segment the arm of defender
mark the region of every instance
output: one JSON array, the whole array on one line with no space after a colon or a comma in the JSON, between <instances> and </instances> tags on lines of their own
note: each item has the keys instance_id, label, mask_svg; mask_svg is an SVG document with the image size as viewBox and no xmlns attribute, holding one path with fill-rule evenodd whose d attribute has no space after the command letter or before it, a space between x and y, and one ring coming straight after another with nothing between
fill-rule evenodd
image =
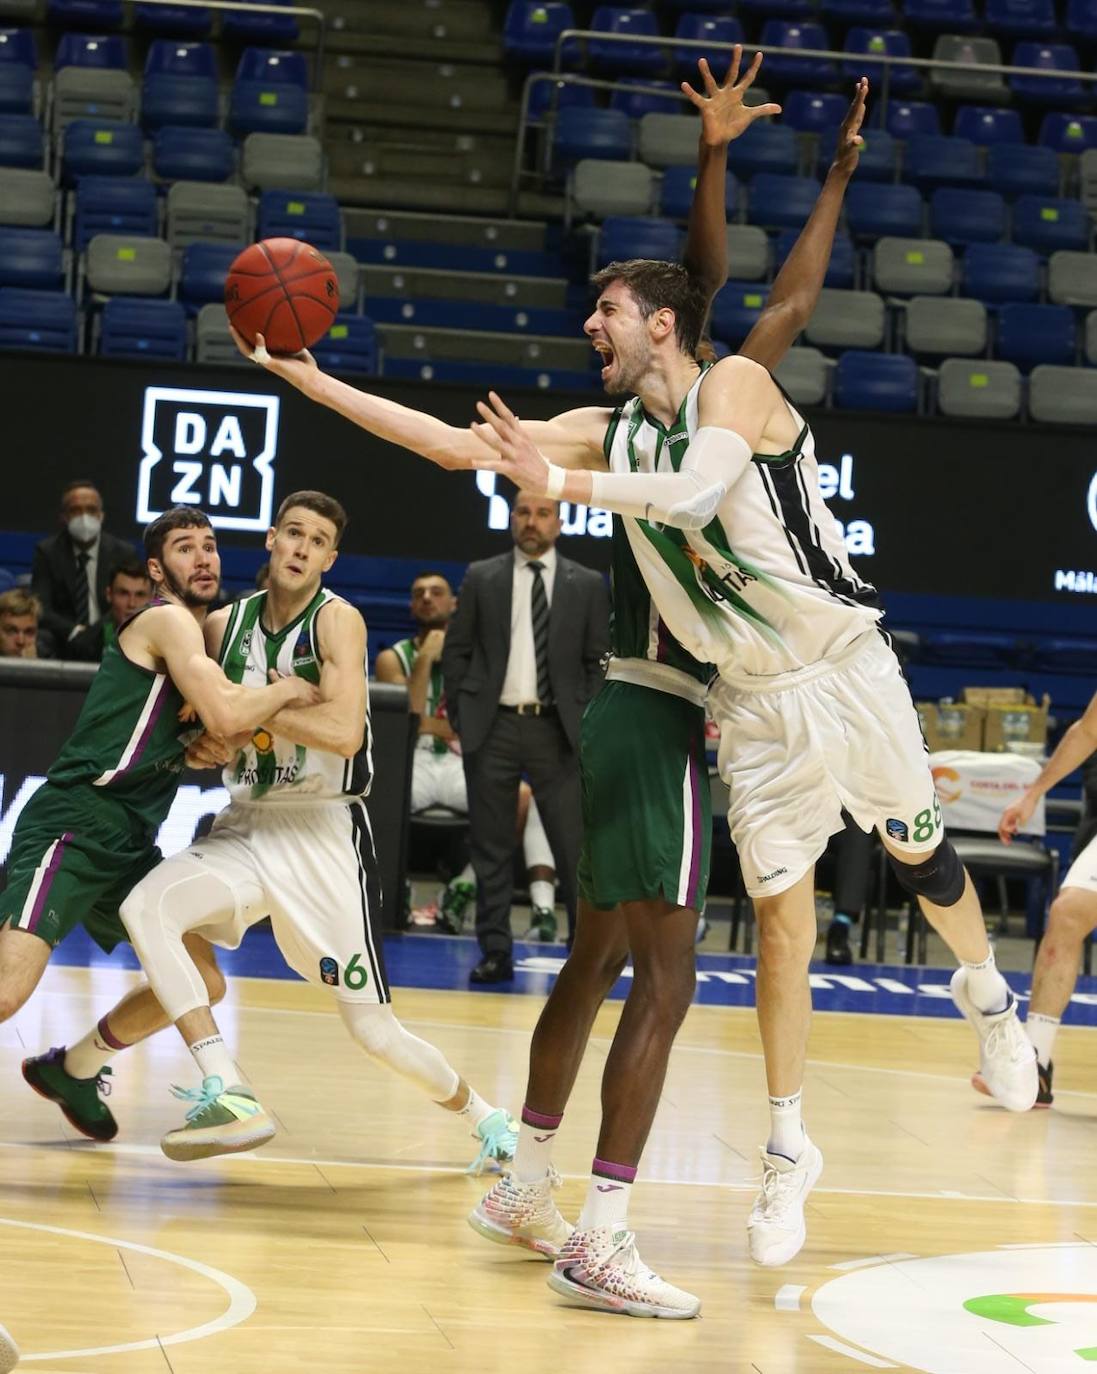
<instances>
[{"instance_id":1,"label":"arm of defender","mask_svg":"<svg viewBox=\"0 0 1097 1374\"><path fill-rule=\"evenodd\" d=\"M323 661L320 678L318 704L291 710L281 710L265 722L271 732L294 743L352 758L362 747L365 735L367 704L366 667L366 626L361 614L345 602L333 601L319 611L317 622L319 648Z\"/></svg>"},{"instance_id":2,"label":"arm of defender","mask_svg":"<svg viewBox=\"0 0 1097 1374\"><path fill-rule=\"evenodd\" d=\"M1041 798L1054 786L1071 773L1097 750L1097 694L1091 700L1082 716L1070 726L1038 776L1019 800L1004 810L999 822L998 833L1004 843L1010 843L1014 835L1027 824Z\"/></svg>"}]
</instances>

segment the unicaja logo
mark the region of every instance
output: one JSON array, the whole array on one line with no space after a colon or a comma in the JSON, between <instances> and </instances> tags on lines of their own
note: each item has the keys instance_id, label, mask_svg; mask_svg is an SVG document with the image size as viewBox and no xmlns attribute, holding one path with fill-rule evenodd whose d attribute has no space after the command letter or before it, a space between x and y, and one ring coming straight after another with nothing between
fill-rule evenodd
<instances>
[{"instance_id":1,"label":"unicaja logo","mask_svg":"<svg viewBox=\"0 0 1097 1374\"><path fill-rule=\"evenodd\" d=\"M585 535L597 538L609 537L612 532L612 516L604 510L561 501L562 535ZM490 530L501 531L509 529L510 521L509 497L496 491L497 474L490 471L477 471L476 483L479 490L487 499L487 525Z\"/></svg>"}]
</instances>

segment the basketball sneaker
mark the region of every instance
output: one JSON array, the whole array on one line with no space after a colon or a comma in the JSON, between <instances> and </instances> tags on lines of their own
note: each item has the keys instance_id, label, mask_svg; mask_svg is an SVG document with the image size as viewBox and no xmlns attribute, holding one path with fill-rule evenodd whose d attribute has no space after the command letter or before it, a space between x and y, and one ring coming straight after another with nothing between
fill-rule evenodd
<instances>
[{"instance_id":1,"label":"basketball sneaker","mask_svg":"<svg viewBox=\"0 0 1097 1374\"><path fill-rule=\"evenodd\" d=\"M479 1176L490 1163L505 1164L513 1160L517 1146L519 1123L502 1109L498 1109L482 1120L473 1133L481 1142L480 1152L465 1172Z\"/></svg>"},{"instance_id":2,"label":"basketball sneaker","mask_svg":"<svg viewBox=\"0 0 1097 1374\"><path fill-rule=\"evenodd\" d=\"M496 1243L519 1245L549 1259L556 1259L573 1230L555 1206L552 1195L561 1185L562 1179L551 1166L544 1179L522 1184L509 1170L496 1182L468 1217L469 1225L483 1237Z\"/></svg>"},{"instance_id":3,"label":"basketball sneaker","mask_svg":"<svg viewBox=\"0 0 1097 1374\"><path fill-rule=\"evenodd\" d=\"M436 929L452 934L459 934L463 931L465 917L469 904L474 900L476 892L475 884L466 880L455 879L446 886L442 894L439 914L436 919Z\"/></svg>"},{"instance_id":4,"label":"basketball sneaker","mask_svg":"<svg viewBox=\"0 0 1097 1374\"><path fill-rule=\"evenodd\" d=\"M555 1292L584 1307L636 1317L687 1319L698 1315L701 1304L698 1298L666 1282L647 1267L639 1257L634 1234L626 1229L608 1226L573 1231L564 1244L548 1278L548 1284Z\"/></svg>"},{"instance_id":5,"label":"basketball sneaker","mask_svg":"<svg viewBox=\"0 0 1097 1374\"><path fill-rule=\"evenodd\" d=\"M796 1162L761 1148L762 1188L757 1196L748 1221L748 1234L750 1254L755 1263L769 1267L786 1264L799 1252L806 1240L804 1209L807 1196L822 1172L823 1160L821 1153L805 1134L803 1151Z\"/></svg>"},{"instance_id":6,"label":"basketball sneaker","mask_svg":"<svg viewBox=\"0 0 1097 1374\"><path fill-rule=\"evenodd\" d=\"M66 1047L56 1047L41 1055L25 1059L22 1063L22 1076L35 1092L58 1105L71 1125L87 1138L103 1142L113 1140L119 1131L117 1123L103 1099L110 1094L111 1067L104 1065L96 1077L83 1079L72 1076L64 1068Z\"/></svg>"},{"instance_id":7,"label":"basketball sneaker","mask_svg":"<svg viewBox=\"0 0 1097 1374\"><path fill-rule=\"evenodd\" d=\"M0 1324L0 1374L8 1374L15 1369L20 1357L18 1348L10 1334L4 1327Z\"/></svg>"},{"instance_id":8,"label":"basketball sneaker","mask_svg":"<svg viewBox=\"0 0 1097 1374\"><path fill-rule=\"evenodd\" d=\"M168 1133L160 1140L164 1155L175 1161L187 1161L254 1149L272 1139L276 1132L275 1124L249 1090L239 1085L227 1089L219 1076L205 1078L201 1089L191 1090L175 1086L171 1089L176 1098L196 1104L187 1112L185 1126Z\"/></svg>"},{"instance_id":9,"label":"basketball sneaker","mask_svg":"<svg viewBox=\"0 0 1097 1374\"><path fill-rule=\"evenodd\" d=\"M949 984L952 1000L977 1033L980 1043L980 1067L978 1073L988 1094L1010 1111L1026 1112L1036 1104L1039 1090L1038 1062L1035 1049L1025 1033L1017 1015L1017 1003L1012 991L1004 1011L985 1015L975 1005L966 990L966 970L961 966L953 974Z\"/></svg>"},{"instance_id":10,"label":"basketball sneaker","mask_svg":"<svg viewBox=\"0 0 1097 1374\"><path fill-rule=\"evenodd\" d=\"M557 919L554 911L548 907L531 907L531 924L527 934L527 939L535 940L546 943L553 943L557 937Z\"/></svg>"},{"instance_id":11,"label":"basketball sneaker","mask_svg":"<svg viewBox=\"0 0 1097 1374\"><path fill-rule=\"evenodd\" d=\"M1038 1062L1037 1066L1038 1080L1038 1089L1034 1108L1050 1108L1053 1104L1052 1080L1053 1076L1053 1061L1045 1067ZM971 1085L979 1092L988 1096L993 1096L981 1073L977 1072L971 1077Z\"/></svg>"}]
</instances>

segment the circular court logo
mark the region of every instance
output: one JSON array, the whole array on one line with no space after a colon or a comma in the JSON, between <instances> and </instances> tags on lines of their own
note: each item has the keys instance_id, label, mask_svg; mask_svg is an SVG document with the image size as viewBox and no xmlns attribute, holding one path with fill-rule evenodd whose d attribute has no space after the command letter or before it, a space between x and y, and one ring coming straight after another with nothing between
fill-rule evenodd
<instances>
[{"instance_id":1,"label":"circular court logo","mask_svg":"<svg viewBox=\"0 0 1097 1374\"><path fill-rule=\"evenodd\" d=\"M1076 1368L1081 1374L1097 1360L1097 1246L1072 1242L1063 1244L1008 1246L992 1251L924 1258L899 1259L847 1272L823 1284L812 1296L812 1312L837 1336L878 1357L864 1362L878 1366L880 1359L928 1374L1059 1374Z\"/></svg>"}]
</instances>

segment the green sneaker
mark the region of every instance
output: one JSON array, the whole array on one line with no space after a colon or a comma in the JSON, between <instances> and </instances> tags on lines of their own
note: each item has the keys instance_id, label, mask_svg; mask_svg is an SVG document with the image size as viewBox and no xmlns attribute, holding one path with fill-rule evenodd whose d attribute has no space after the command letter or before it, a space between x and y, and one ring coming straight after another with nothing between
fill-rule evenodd
<instances>
[{"instance_id":1,"label":"green sneaker","mask_svg":"<svg viewBox=\"0 0 1097 1374\"><path fill-rule=\"evenodd\" d=\"M466 913L470 903L475 899L476 889L475 884L466 880L454 880L447 885L442 895L439 914L436 920L436 928L450 934L458 934L462 932Z\"/></svg>"},{"instance_id":2,"label":"green sneaker","mask_svg":"<svg viewBox=\"0 0 1097 1374\"><path fill-rule=\"evenodd\" d=\"M526 938L546 943L552 943L556 941L557 935L557 920L554 910L549 908L533 907L531 911L531 924Z\"/></svg>"},{"instance_id":3,"label":"green sneaker","mask_svg":"<svg viewBox=\"0 0 1097 1374\"><path fill-rule=\"evenodd\" d=\"M272 1139L276 1132L275 1124L249 1090L239 1085L227 1089L219 1076L206 1077L200 1090L189 1090L174 1086L172 1090L175 1097L195 1104L187 1114L186 1125L162 1137L161 1147L165 1155L174 1161L187 1161L254 1149Z\"/></svg>"},{"instance_id":4,"label":"green sneaker","mask_svg":"<svg viewBox=\"0 0 1097 1374\"><path fill-rule=\"evenodd\" d=\"M481 1122L474 1133L481 1143L480 1151L465 1173L480 1175L491 1162L500 1165L511 1163L517 1148L519 1123L503 1109L497 1109Z\"/></svg>"},{"instance_id":5,"label":"green sneaker","mask_svg":"<svg viewBox=\"0 0 1097 1374\"><path fill-rule=\"evenodd\" d=\"M70 1124L87 1138L103 1142L113 1140L118 1132L118 1124L103 1099L111 1090L110 1078L112 1069L104 1065L97 1077L84 1079L73 1077L63 1068L67 1047L54 1047L45 1054L25 1059L22 1063L22 1075L30 1087L42 1097L57 1104Z\"/></svg>"}]
</instances>

